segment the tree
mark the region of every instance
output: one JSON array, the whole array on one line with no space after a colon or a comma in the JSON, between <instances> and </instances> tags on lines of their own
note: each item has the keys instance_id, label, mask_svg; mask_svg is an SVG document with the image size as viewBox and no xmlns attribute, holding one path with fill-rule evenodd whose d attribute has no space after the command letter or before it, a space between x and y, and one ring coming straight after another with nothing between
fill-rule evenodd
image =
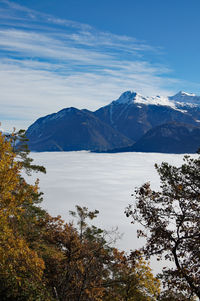
<instances>
[{"instance_id":1,"label":"tree","mask_svg":"<svg viewBox=\"0 0 200 301\"><path fill-rule=\"evenodd\" d=\"M76 211L72 211L70 210L69 212L71 216L76 218L77 220L77 224L79 228L79 230L81 241L87 232L87 234L89 234L90 230L95 227L90 228L87 223L86 220L87 219L94 220L92 219L96 218L99 213L99 211L98 210L92 211L88 211L88 208L86 207L82 207L78 205L76 205ZM99 230L99 234L102 234L103 231L99 229L96 228L96 230ZM88 237L88 235L86 236Z\"/></svg>"},{"instance_id":2,"label":"tree","mask_svg":"<svg viewBox=\"0 0 200 301\"><path fill-rule=\"evenodd\" d=\"M32 207L33 199L33 195L37 194L38 188L37 182L35 185L28 185L22 178L20 174L23 163L16 160L16 155L13 150L10 140L5 138L0 132L0 283L0 300L49 300L45 294L45 288L41 281L43 276L44 266L44 262L35 251L31 249L23 232L19 230L23 217L25 209L29 203ZM42 291L43 299L40 294Z\"/></svg>"},{"instance_id":3,"label":"tree","mask_svg":"<svg viewBox=\"0 0 200 301\"><path fill-rule=\"evenodd\" d=\"M127 217L131 216L133 220L132 223L139 222L143 228L138 230L138 237L146 237L146 243L142 249L147 258L153 255L157 255L158 260L163 258L174 263L174 268L166 267L163 271L161 278L162 278L165 288L172 292L175 289L177 293L183 294L187 300L192 300L192 295L197 296L200 300L200 158L193 158L185 155L183 165L179 167L172 166L164 162L160 166L155 166L159 174L161 182L161 190L157 191L151 190L150 183L146 183L141 187L135 191L135 200L136 198L135 209L130 204L125 212Z\"/></svg>"},{"instance_id":4,"label":"tree","mask_svg":"<svg viewBox=\"0 0 200 301\"><path fill-rule=\"evenodd\" d=\"M81 236L77 229L71 224L63 222L60 217L54 218L49 216L47 219L43 238L44 240L44 245L42 258L44 259L46 268L46 281L51 290L55 289L57 293L59 300L66 301L78 301L89 300L93 301L102 300L104 288L102 284L106 273L107 273L107 262L110 258L108 250L104 246L98 239L88 239L84 236L83 238L83 231Z\"/></svg>"},{"instance_id":5,"label":"tree","mask_svg":"<svg viewBox=\"0 0 200 301\"><path fill-rule=\"evenodd\" d=\"M159 280L154 277L152 273L148 263L143 260L139 252L134 252L128 256L123 252L119 252L116 248L113 253L114 255L110 269L111 275L109 280L107 280L107 289L104 296L103 300L108 301L113 301L111 300L120 301L155 301L159 295L160 291L160 284Z\"/></svg>"},{"instance_id":6,"label":"tree","mask_svg":"<svg viewBox=\"0 0 200 301\"><path fill-rule=\"evenodd\" d=\"M76 206L76 211L70 211L70 214L77 219L78 230L72 223L65 223L60 217L54 218L47 216L45 224L45 230L43 233L43 238L45 246L42 257L45 262L47 283L52 292L55 287L55 289L59 300L68 301L82 301L86 300L97 301L102 300L105 289L104 283L109 273L108 266L113 258L112 249L106 239L106 232L92 225L88 226L87 219L91 220L97 216L98 210L90 211L85 207Z\"/></svg>"},{"instance_id":7,"label":"tree","mask_svg":"<svg viewBox=\"0 0 200 301\"><path fill-rule=\"evenodd\" d=\"M120 251L112 245L119 236L116 228L112 231L106 231L98 228L93 225L89 226L86 221L88 218L92 220L97 217L98 211L90 211L85 207L76 206L77 212L71 211L70 212L74 217L78 218L79 233L82 243L87 245L87 249L90 250L89 258L90 258L87 272L88 274L86 278L90 279L91 275L95 279L99 279L98 286L96 285L101 293L101 300L109 301L113 300L120 301L154 301L160 292L160 282L152 274L148 264L140 257L138 252L132 253L129 257L124 251ZM94 301L94 295L92 299Z\"/></svg>"},{"instance_id":8,"label":"tree","mask_svg":"<svg viewBox=\"0 0 200 301\"><path fill-rule=\"evenodd\" d=\"M44 244L42 256L46 267L45 272L46 282L51 291L55 290L59 300L66 301L99 301L103 300L108 301L114 300L119 301L154 301L158 295L160 287L159 281L154 277L149 268L148 264L136 255L128 256L123 252L111 246L106 236L107 232L87 223L87 219L92 219L98 215L98 210L90 211L85 207L76 206L76 212L71 211L72 216L77 218L78 230L71 224L63 222L60 217L54 218L47 216L45 230L43 233Z\"/></svg>"},{"instance_id":9,"label":"tree","mask_svg":"<svg viewBox=\"0 0 200 301\"><path fill-rule=\"evenodd\" d=\"M16 157L15 159L20 161L22 165L22 167L28 175L31 175L31 171L40 172L46 173L46 170L44 166L37 165L33 164L33 160L30 156L29 158L30 151L28 147L27 143L29 139L26 136L26 131L22 129L18 131L14 128L12 133L8 133L3 136L8 140L12 147L12 151L15 153Z\"/></svg>"}]
</instances>

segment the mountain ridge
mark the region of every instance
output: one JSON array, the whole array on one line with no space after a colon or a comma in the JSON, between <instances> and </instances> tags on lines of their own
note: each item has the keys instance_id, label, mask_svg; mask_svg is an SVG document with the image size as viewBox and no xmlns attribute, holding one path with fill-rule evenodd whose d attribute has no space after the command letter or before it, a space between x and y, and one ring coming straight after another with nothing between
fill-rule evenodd
<instances>
[{"instance_id":1,"label":"mountain ridge","mask_svg":"<svg viewBox=\"0 0 200 301\"><path fill-rule=\"evenodd\" d=\"M36 151L57 151L61 150L66 151L80 150L101 151L129 147L135 144L150 130L158 126L172 123L190 125L196 128L200 127L200 97L193 94L181 91L173 96L166 97L166 96L145 97L134 91L125 91L118 99L113 101L109 104L100 108L93 112L86 109L79 110L73 107L63 109L56 113L53 113L38 119L29 127L26 133L29 140L29 149ZM176 126L173 131L174 135L180 131L180 127ZM183 139L190 139L187 134Z\"/></svg>"}]
</instances>

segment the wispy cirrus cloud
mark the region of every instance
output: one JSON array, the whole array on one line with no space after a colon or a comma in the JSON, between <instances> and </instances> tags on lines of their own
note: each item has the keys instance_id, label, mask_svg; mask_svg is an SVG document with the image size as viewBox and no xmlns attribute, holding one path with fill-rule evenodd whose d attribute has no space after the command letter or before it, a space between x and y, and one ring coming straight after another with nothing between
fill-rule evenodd
<instances>
[{"instance_id":1,"label":"wispy cirrus cloud","mask_svg":"<svg viewBox=\"0 0 200 301\"><path fill-rule=\"evenodd\" d=\"M26 127L38 117L57 111L63 107L74 106L81 108L95 109L106 104L119 96L123 91L133 89L146 95L162 93L166 95L173 91L173 85L178 81L167 77L171 70L166 66L151 62L153 57L160 55L160 49L151 46L144 42L131 37L117 35L107 32L101 32L88 25L68 20L63 20L34 11L6 0L0 0L0 67L1 111L0 118L5 128L14 125L18 127Z\"/></svg>"}]
</instances>

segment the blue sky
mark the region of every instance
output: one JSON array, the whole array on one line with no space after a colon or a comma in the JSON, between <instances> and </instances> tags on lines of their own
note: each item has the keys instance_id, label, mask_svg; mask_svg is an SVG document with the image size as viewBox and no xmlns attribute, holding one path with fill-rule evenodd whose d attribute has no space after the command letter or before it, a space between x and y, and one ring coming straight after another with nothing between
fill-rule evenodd
<instances>
[{"instance_id":1,"label":"blue sky","mask_svg":"<svg viewBox=\"0 0 200 301\"><path fill-rule=\"evenodd\" d=\"M65 107L74 106L80 108L87 108L93 110L108 103L117 98L123 92L127 90L133 90L145 95L151 96L159 94L164 95L172 95L181 90L200 94L200 77L199 73L200 65L199 55L200 51L200 40L199 36L200 22L199 14L200 0L170 0L166 1L156 0L100 0L28 0L18 0L14 1L0 0L0 71L1 109L0 118L3 128L9 130L14 126L18 128L26 128L35 120L41 116L55 112Z\"/></svg>"}]
</instances>

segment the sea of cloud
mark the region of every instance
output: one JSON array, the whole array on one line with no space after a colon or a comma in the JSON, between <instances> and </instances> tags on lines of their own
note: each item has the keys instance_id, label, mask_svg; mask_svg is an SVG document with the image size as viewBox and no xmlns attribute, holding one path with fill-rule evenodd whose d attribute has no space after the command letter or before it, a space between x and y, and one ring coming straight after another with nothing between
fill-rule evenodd
<instances>
[{"instance_id":1,"label":"sea of cloud","mask_svg":"<svg viewBox=\"0 0 200 301\"><path fill-rule=\"evenodd\" d=\"M137 238L136 233L138 226L131 224L131 219L125 216L124 211L128 204L134 204L134 197L130 195L134 192L135 188L140 186L144 183L149 181L154 189L159 189L159 177L154 167L154 163L168 162L173 165L178 166L182 164L183 155L171 154L138 153L100 154L83 151L79 152L53 152L31 153L31 157L33 158L35 163L45 166L47 170L47 175L37 174L28 178L28 182L33 182L38 176L40 180L40 188L44 195L44 200L41 206L48 210L52 216L60 215L67 221L71 221L72 217L69 214L69 210L74 210L76 205L85 206L91 210L98 209L100 213L94 224L104 229L109 230L117 226L120 233L124 235L115 243L120 249L128 251L140 247L143 242ZM155 261L152 265L154 270L159 269Z\"/></svg>"}]
</instances>

